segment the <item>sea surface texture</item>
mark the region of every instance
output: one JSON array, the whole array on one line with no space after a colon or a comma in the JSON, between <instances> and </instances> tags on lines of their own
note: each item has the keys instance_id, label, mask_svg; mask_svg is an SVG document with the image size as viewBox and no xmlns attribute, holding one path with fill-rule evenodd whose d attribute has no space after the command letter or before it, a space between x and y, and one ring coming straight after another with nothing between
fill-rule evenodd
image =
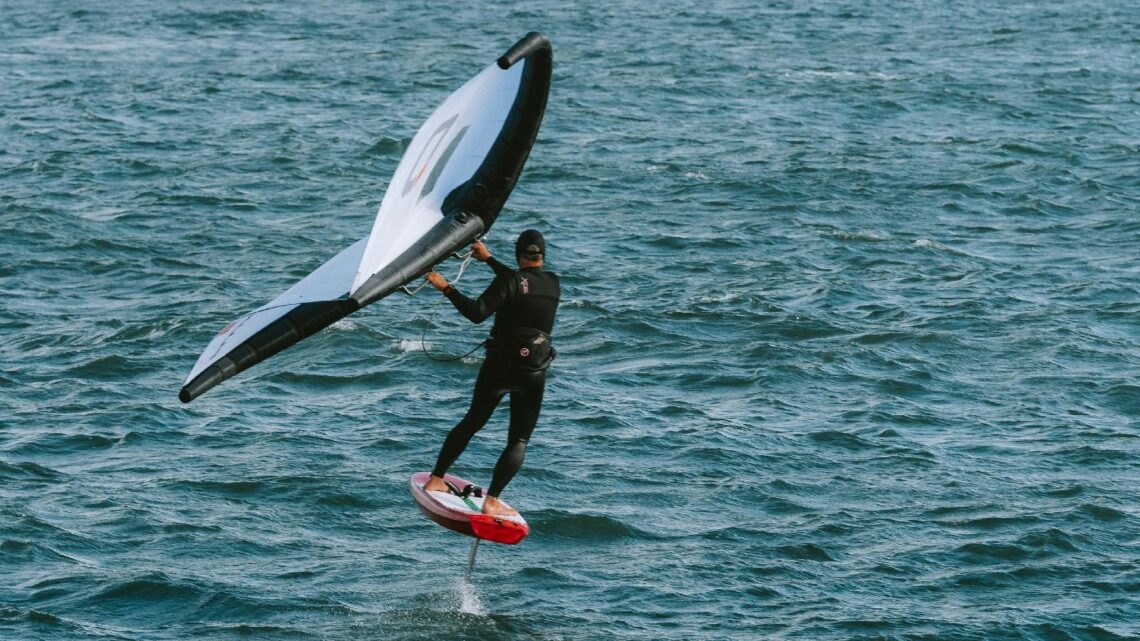
<instances>
[{"instance_id":1,"label":"sea surface texture","mask_svg":"<svg viewBox=\"0 0 1140 641\"><path fill-rule=\"evenodd\" d=\"M1140 638L1140 16L1133 1L578 2L460 3L3 0L0 4L0 637L6 641L345 640L1112 640ZM482 355L446 364L424 356L460 356L485 337L431 290L382 300L185 405L176 394L204 346L229 321L269 300L368 231L390 177L416 129L447 95L531 29L551 36L556 66L546 119L523 176L487 240L492 253L510 260L515 234L532 227L547 233L548 267L562 275L563 297L545 406L523 469L503 494L528 517L533 531L520 546L481 545L470 581L464 579L470 539L438 527L419 514L407 490L410 475L430 467L445 434L465 410ZM505 403L452 470L485 485L505 438ZM472 295L490 282L490 269L475 263L458 285Z\"/></svg>"}]
</instances>

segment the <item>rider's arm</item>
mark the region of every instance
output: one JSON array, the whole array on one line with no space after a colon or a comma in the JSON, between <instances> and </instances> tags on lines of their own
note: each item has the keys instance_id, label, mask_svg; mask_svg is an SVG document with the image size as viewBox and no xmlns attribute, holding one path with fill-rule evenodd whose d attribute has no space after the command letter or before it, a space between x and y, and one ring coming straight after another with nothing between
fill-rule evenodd
<instances>
[{"instance_id":1,"label":"rider's arm","mask_svg":"<svg viewBox=\"0 0 1140 641\"><path fill-rule=\"evenodd\" d=\"M504 274L499 274L478 299L472 299L464 295L453 286L449 285L442 292L461 314L475 323L480 323L500 309L507 302L513 297L515 286L514 272L509 271Z\"/></svg>"},{"instance_id":2,"label":"rider's arm","mask_svg":"<svg viewBox=\"0 0 1140 641\"><path fill-rule=\"evenodd\" d=\"M490 256L486 262L493 270L496 276L502 276L508 274L513 274L513 270L492 256Z\"/></svg>"}]
</instances>

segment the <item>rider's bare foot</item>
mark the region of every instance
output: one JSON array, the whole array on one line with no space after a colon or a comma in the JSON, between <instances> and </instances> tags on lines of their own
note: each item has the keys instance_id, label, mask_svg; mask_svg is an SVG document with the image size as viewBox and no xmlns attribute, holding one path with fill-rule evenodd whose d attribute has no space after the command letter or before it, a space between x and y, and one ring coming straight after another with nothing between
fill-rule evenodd
<instances>
[{"instance_id":1,"label":"rider's bare foot","mask_svg":"<svg viewBox=\"0 0 1140 641\"><path fill-rule=\"evenodd\" d=\"M449 489L443 478L433 475L431 475L423 487L424 491L433 491L448 492Z\"/></svg>"},{"instance_id":2,"label":"rider's bare foot","mask_svg":"<svg viewBox=\"0 0 1140 641\"><path fill-rule=\"evenodd\" d=\"M496 497L488 495L483 502L482 510L482 514L494 516L513 516L519 513L505 504Z\"/></svg>"}]
</instances>

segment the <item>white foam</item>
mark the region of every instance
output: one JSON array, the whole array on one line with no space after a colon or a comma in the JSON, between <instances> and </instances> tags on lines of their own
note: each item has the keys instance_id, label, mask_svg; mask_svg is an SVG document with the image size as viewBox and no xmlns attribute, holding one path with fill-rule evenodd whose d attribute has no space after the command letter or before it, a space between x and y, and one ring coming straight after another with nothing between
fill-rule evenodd
<instances>
[{"instance_id":1,"label":"white foam","mask_svg":"<svg viewBox=\"0 0 1140 641\"><path fill-rule=\"evenodd\" d=\"M784 77L796 80L810 80L819 79L840 81L853 80L857 81L862 80L894 81L900 80L902 76L873 71L839 71L817 70L803 70L785 73Z\"/></svg>"},{"instance_id":2,"label":"white foam","mask_svg":"<svg viewBox=\"0 0 1140 641\"><path fill-rule=\"evenodd\" d=\"M696 302L704 304L711 303L722 303L733 302L745 298L748 294L741 292L730 292L726 293L713 295L707 295L696 297Z\"/></svg>"},{"instance_id":3,"label":"white foam","mask_svg":"<svg viewBox=\"0 0 1140 641\"><path fill-rule=\"evenodd\" d=\"M921 239L914 241L913 245L917 247L922 247L945 251L953 251L949 247L935 241L927 239Z\"/></svg>"},{"instance_id":4,"label":"white foam","mask_svg":"<svg viewBox=\"0 0 1140 641\"><path fill-rule=\"evenodd\" d=\"M836 238L847 240L860 240L880 242L887 241L892 239L888 233L876 231L838 231L833 234Z\"/></svg>"},{"instance_id":5,"label":"white foam","mask_svg":"<svg viewBox=\"0 0 1140 641\"><path fill-rule=\"evenodd\" d=\"M416 340L403 339L398 342L397 347L401 352L412 352L419 351L422 349L431 349L431 344Z\"/></svg>"},{"instance_id":6,"label":"white foam","mask_svg":"<svg viewBox=\"0 0 1140 641\"><path fill-rule=\"evenodd\" d=\"M457 589L460 599L460 611L464 613L483 616L487 614L487 610L477 592L473 584L464 579L460 579L457 584Z\"/></svg>"}]
</instances>

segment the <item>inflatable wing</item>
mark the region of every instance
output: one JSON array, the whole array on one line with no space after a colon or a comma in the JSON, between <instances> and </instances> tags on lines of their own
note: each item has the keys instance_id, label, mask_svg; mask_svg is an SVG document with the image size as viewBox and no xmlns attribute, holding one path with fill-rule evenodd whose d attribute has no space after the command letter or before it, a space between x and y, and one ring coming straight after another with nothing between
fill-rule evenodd
<instances>
[{"instance_id":1,"label":"inflatable wing","mask_svg":"<svg viewBox=\"0 0 1140 641\"><path fill-rule=\"evenodd\" d=\"M529 33L492 64L451 94L418 130L393 175L369 236L346 248L274 300L230 323L216 335L196 362L178 396L188 403L218 384L417 279L449 255L489 231L516 182L539 130L548 95L552 68L552 50L548 39L540 33Z\"/></svg>"}]
</instances>

